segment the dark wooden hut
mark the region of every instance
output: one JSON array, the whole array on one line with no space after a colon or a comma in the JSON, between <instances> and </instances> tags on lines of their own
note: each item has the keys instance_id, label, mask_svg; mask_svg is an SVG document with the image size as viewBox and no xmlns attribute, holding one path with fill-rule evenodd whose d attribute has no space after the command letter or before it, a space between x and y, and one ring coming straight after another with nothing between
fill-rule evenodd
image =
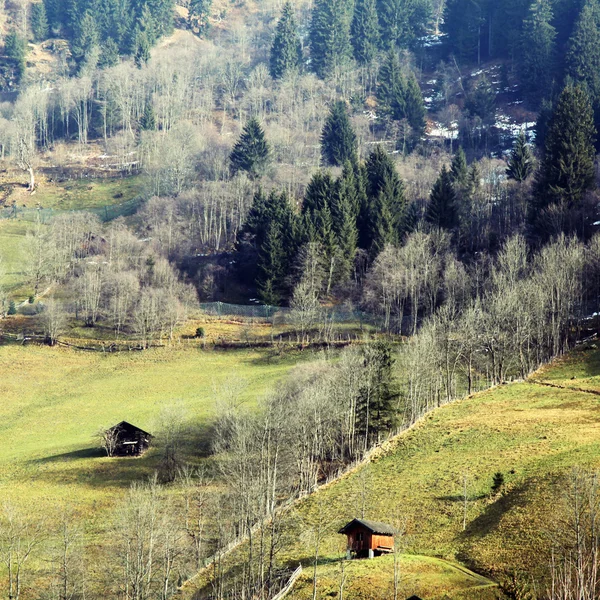
<instances>
[{"instance_id":1,"label":"dark wooden hut","mask_svg":"<svg viewBox=\"0 0 600 600\"><path fill-rule=\"evenodd\" d=\"M394 541L395 529L391 526L384 523L360 519L355 519L339 530L339 534L346 534L348 542L347 547L349 557L353 557L359 558L379 556L386 553L390 553L394 551Z\"/></svg>"},{"instance_id":2,"label":"dark wooden hut","mask_svg":"<svg viewBox=\"0 0 600 600\"><path fill-rule=\"evenodd\" d=\"M112 452L108 452L112 456L140 456L147 450L151 443L153 436L149 433L137 427L126 421L122 421L105 432L105 439L110 442Z\"/></svg>"}]
</instances>

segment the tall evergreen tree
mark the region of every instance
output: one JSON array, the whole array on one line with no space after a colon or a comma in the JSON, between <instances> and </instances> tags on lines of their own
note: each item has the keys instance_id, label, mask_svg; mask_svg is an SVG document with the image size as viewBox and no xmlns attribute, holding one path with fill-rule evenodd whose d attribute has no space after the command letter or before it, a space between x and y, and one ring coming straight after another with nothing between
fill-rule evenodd
<instances>
[{"instance_id":1,"label":"tall evergreen tree","mask_svg":"<svg viewBox=\"0 0 600 600\"><path fill-rule=\"evenodd\" d=\"M595 159L594 145L596 136L591 105L584 89L578 86L567 85L561 94L548 126L543 159L537 176L533 219L537 218L539 212L551 204L573 207L580 203L587 191L595 188L596 184L594 163Z\"/></svg>"},{"instance_id":2,"label":"tall evergreen tree","mask_svg":"<svg viewBox=\"0 0 600 600\"><path fill-rule=\"evenodd\" d=\"M287 73L299 71L302 65L302 51L300 39L298 35L296 22L292 5L288 0L284 6L281 17L277 25L270 55L270 74L275 79L282 79Z\"/></svg>"},{"instance_id":3,"label":"tall evergreen tree","mask_svg":"<svg viewBox=\"0 0 600 600\"><path fill-rule=\"evenodd\" d=\"M444 30L448 36L448 43L450 51L456 55L458 59L466 61L482 61L482 42L485 38L485 31L486 17L488 10L488 0L447 0L444 22Z\"/></svg>"},{"instance_id":4,"label":"tall evergreen tree","mask_svg":"<svg viewBox=\"0 0 600 600\"><path fill-rule=\"evenodd\" d=\"M573 34L570 39L566 60L566 73L576 83L585 85L595 113L595 123L597 130L600 126L600 2L596 0L586 0L576 24Z\"/></svg>"},{"instance_id":5,"label":"tall evergreen tree","mask_svg":"<svg viewBox=\"0 0 600 600\"><path fill-rule=\"evenodd\" d=\"M466 156L462 147L459 147L452 161L450 172L452 181L455 185L462 186L466 185L468 179L469 173Z\"/></svg>"},{"instance_id":6,"label":"tall evergreen tree","mask_svg":"<svg viewBox=\"0 0 600 600\"><path fill-rule=\"evenodd\" d=\"M253 178L257 178L263 175L269 165L270 159L270 147L265 137L264 131L256 119L252 118L248 122L244 128L230 155L231 166L234 173L241 171L245 171Z\"/></svg>"},{"instance_id":7,"label":"tall evergreen tree","mask_svg":"<svg viewBox=\"0 0 600 600\"><path fill-rule=\"evenodd\" d=\"M358 213L357 198L357 184L353 167L348 161L344 166L342 176L337 180L331 204L331 210L339 255L339 281L344 282L348 281L351 275L358 246L358 238L357 219Z\"/></svg>"},{"instance_id":8,"label":"tall evergreen tree","mask_svg":"<svg viewBox=\"0 0 600 600\"><path fill-rule=\"evenodd\" d=\"M413 46L417 39L425 35L427 27L430 23L432 15L432 3L428 0L377 0L377 10L379 18L382 42L384 49L407 48Z\"/></svg>"},{"instance_id":9,"label":"tall evergreen tree","mask_svg":"<svg viewBox=\"0 0 600 600\"><path fill-rule=\"evenodd\" d=\"M355 6L353 18L351 26L351 39L354 52L354 57L357 62L362 65L370 65L376 57L380 40L378 16L377 15L377 4L376 0L357 0Z\"/></svg>"},{"instance_id":10,"label":"tall evergreen tree","mask_svg":"<svg viewBox=\"0 0 600 600\"><path fill-rule=\"evenodd\" d=\"M119 47L115 40L111 37L109 37L103 42L98 65L101 68L109 68L118 64L120 58Z\"/></svg>"},{"instance_id":11,"label":"tall evergreen tree","mask_svg":"<svg viewBox=\"0 0 600 600\"><path fill-rule=\"evenodd\" d=\"M395 120L403 119L406 112L406 83L398 56L395 51L389 51L381 67L379 72L377 92L377 99L380 110L384 115Z\"/></svg>"},{"instance_id":12,"label":"tall evergreen tree","mask_svg":"<svg viewBox=\"0 0 600 600\"><path fill-rule=\"evenodd\" d=\"M421 90L415 74L411 71L406 80L405 103L405 117L413 130L413 135L418 138L424 134L425 128L425 121L426 111Z\"/></svg>"},{"instance_id":13,"label":"tall evergreen tree","mask_svg":"<svg viewBox=\"0 0 600 600\"><path fill-rule=\"evenodd\" d=\"M260 298L265 304L272 305L279 305L283 297L283 281L286 275L288 265L286 265L284 244L281 224L275 221L271 221L268 225L264 241L259 251L259 277L257 281L257 287Z\"/></svg>"},{"instance_id":14,"label":"tall evergreen tree","mask_svg":"<svg viewBox=\"0 0 600 600\"><path fill-rule=\"evenodd\" d=\"M15 31L11 31L6 35L5 42L5 48L4 52L6 56L11 62L14 68L14 73L18 84L25 73L26 63L27 44L25 38L21 36Z\"/></svg>"},{"instance_id":15,"label":"tall evergreen tree","mask_svg":"<svg viewBox=\"0 0 600 600\"><path fill-rule=\"evenodd\" d=\"M48 38L49 30L49 25L46 12L46 8L44 2L39 2L31 4L31 15L30 19L32 32L34 37L34 41L39 42L43 41Z\"/></svg>"},{"instance_id":16,"label":"tall evergreen tree","mask_svg":"<svg viewBox=\"0 0 600 600\"><path fill-rule=\"evenodd\" d=\"M153 106L152 101L148 100L145 105L143 114L140 120L140 129L146 131L152 131L156 129L156 115Z\"/></svg>"},{"instance_id":17,"label":"tall evergreen tree","mask_svg":"<svg viewBox=\"0 0 600 600\"><path fill-rule=\"evenodd\" d=\"M356 157L357 149L357 140L349 118L345 102L341 101L337 101L332 106L321 135L321 153L323 162L328 165L333 166L341 166L347 161L351 161Z\"/></svg>"},{"instance_id":18,"label":"tall evergreen tree","mask_svg":"<svg viewBox=\"0 0 600 600\"><path fill-rule=\"evenodd\" d=\"M552 7L549 0L535 0L530 9L528 17L524 22L519 63L519 72L524 90L532 100L539 101L548 91L553 78L556 54L556 31L552 24Z\"/></svg>"},{"instance_id":19,"label":"tall evergreen tree","mask_svg":"<svg viewBox=\"0 0 600 600\"><path fill-rule=\"evenodd\" d=\"M516 141L509 157L508 164L506 171L507 178L522 183L532 174L534 167L533 156L527 142L525 134L521 131Z\"/></svg>"},{"instance_id":20,"label":"tall evergreen tree","mask_svg":"<svg viewBox=\"0 0 600 600\"><path fill-rule=\"evenodd\" d=\"M364 446L365 452L373 442L381 441L381 436L393 429L397 413L396 406L398 394L393 375L394 360L391 345L387 342L376 342L363 350L365 371L369 375L362 385L357 403L357 413L358 429L364 440Z\"/></svg>"},{"instance_id":21,"label":"tall evergreen tree","mask_svg":"<svg viewBox=\"0 0 600 600\"><path fill-rule=\"evenodd\" d=\"M377 146L367 159L366 168L368 204L362 209L367 213L360 216L361 220L367 224L367 236L363 240L365 249L374 254L373 247L377 251L382 250L385 244L399 241L404 232L406 208L406 202L403 184L391 159L381 147Z\"/></svg>"},{"instance_id":22,"label":"tall evergreen tree","mask_svg":"<svg viewBox=\"0 0 600 600\"><path fill-rule=\"evenodd\" d=\"M451 230L457 226L458 222L458 212L456 204L456 194L453 185L451 174L444 165L439 176L432 189L429 202L425 214L425 219L432 227Z\"/></svg>"},{"instance_id":23,"label":"tall evergreen tree","mask_svg":"<svg viewBox=\"0 0 600 600\"><path fill-rule=\"evenodd\" d=\"M312 13L309 37L312 70L321 78L325 78L333 74L335 70L347 62L352 55L352 47L350 39L350 26L352 17L351 10L351 2L347 0L316 0Z\"/></svg>"}]
</instances>

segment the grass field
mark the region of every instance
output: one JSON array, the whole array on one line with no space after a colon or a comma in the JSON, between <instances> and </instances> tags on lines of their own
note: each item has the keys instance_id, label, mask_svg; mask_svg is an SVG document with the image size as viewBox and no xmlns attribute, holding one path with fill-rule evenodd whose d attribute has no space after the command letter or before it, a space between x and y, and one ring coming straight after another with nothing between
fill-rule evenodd
<instances>
[{"instance_id":1,"label":"grass field","mask_svg":"<svg viewBox=\"0 0 600 600\"><path fill-rule=\"evenodd\" d=\"M130 176L126 178L89 179L75 179L63 181L49 181L43 177L39 179L38 187L34 195L29 194L22 186L14 188L6 201L6 205L10 206L15 201L19 207L34 207L51 208L55 210L78 210L96 208L118 204L128 201L140 194L143 186L142 178L138 176Z\"/></svg>"},{"instance_id":2,"label":"grass field","mask_svg":"<svg viewBox=\"0 0 600 600\"><path fill-rule=\"evenodd\" d=\"M570 388L564 389L544 386L534 381L505 385L437 409L409 431L386 443L368 464L324 488L295 507L289 539L295 540L283 548L281 558L293 566L301 562L306 567L304 578L308 578L314 550L310 532L326 526L319 569L319 598L337 597L335 577L344 540L336 531L351 519L360 515L365 496L365 518L399 524L404 528L403 553L458 562L501 582L514 572L535 572L545 564L551 546L552 528L562 501L561 481L575 467L600 468L600 397L582 390L600 391L600 351L584 347L536 374L534 378ZM386 558L353 564L343 598L389 598L393 564ZM415 593L426 599L476 597L458 579L449 584L443 569L436 578L421 558L403 572L407 596ZM491 494L493 475L501 470L506 482L500 494ZM306 580L288 597L303 599L309 597ZM465 477L467 485L466 526L463 530ZM494 597L496 590L489 588L481 590L482 597ZM371 595L364 595L368 586L375 586Z\"/></svg>"},{"instance_id":3,"label":"grass field","mask_svg":"<svg viewBox=\"0 0 600 600\"><path fill-rule=\"evenodd\" d=\"M157 451L151 451L140 459L106 459L93 436L101 428L126 419L160 437L162 415L165 408L175 406L183 413L192 433L186 436L187 448L197 455L199 447L206 446L205 431L218 399L233 385L240 398L251 404L255 403L281 379L298 360L298 356L275 358L260 352L205 352L195 349L159 349L140 353L102 354L28 346L6 345L0 347L0 483L0 501L12 500L36 514L51 512L62 501L72 504L83 517L90 516L101 520L101 508L112 505L121 498L132 480L142 480L153 472L157 462Z\"/></svg>"},{"instance_id":4,"label":"grass field","mask_svg":"<svg viewBox=\"0 0 600 600\"><path fill-rule=\"evenodd\" d=\"M24 242L27 231L32 227L32 224L21 220L0 220L0 285L4 286L7 292L12 296L22 296L28 292L25 285L26 277L24 270Z\"/></svg>"}]
</instances>

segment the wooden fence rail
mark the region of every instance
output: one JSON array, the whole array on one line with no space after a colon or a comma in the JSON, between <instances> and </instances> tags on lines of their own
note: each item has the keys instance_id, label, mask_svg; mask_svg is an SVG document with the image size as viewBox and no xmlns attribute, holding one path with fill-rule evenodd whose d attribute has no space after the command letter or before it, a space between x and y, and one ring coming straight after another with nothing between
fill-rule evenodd
<instances>
[{"instance_id":1,"label":"wooden fence rail","mask_svg":"<svg viewBox=\"0 0 600 600\"><path fill-rule=\"evenodd\" d=\"M287 583L282 590L270 600L282 600L292 589L295 583L302 573L302 565L299 565L298 567L291 576Z\"/></svg>"}]
</instances>

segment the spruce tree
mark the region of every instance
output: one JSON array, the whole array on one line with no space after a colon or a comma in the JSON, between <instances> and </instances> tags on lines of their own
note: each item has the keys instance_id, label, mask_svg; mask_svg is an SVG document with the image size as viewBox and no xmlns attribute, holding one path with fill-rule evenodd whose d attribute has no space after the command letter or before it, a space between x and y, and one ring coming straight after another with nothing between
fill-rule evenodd
<instances>
[{"instance_id":1,"label":"spruce tree","mask_svg":"<svg viewBox=\"0 0 600 600\"><path fill-rule=\"evenodd\" d=\"M532 100L539 101L549 89L554 73L556 48L555 44L556 32L552 24L553 16L550 0L535 0L530 9L528 17L524 23L521 44L519 71L524 90Z\"/></svg>"},{"instance_id":2,"label":"spruce tree","mask_svg":"<svg viewBox=\"0 0 600 600\"><path fill-rule=\"evenodd\" d=\"M269 223L264 240L259 252L259 277L257 283L257 287L261 300L268 305L279 305L283 297L283 281L286 274L286 267L285 254L281 226L278 222L273 221Z\"/></svg>"},{"instance_id":3,"label":"spruce tree","mask_svg":"<svg viewBox=\"0 0 600 600\"><path fill-rule=\"evenodd\" d=\"M397 54L394 50L387 53L386 59L382 65L379 72L377 92L377 99L380 110L383 115L395 120L399 120L405 117L406 111L406 82L403 75L401 65Z\"/></svg>"},{"instance_id":4,"label":"spruce tree","mask_svg":"<svg viewBox=\"0 0 600 600\"><path fill-rule=\"evenodd\" d=\"M34 37L34 41L39 42L46 40L49 33L49 25L46 12L46 8L44 2L38 2L31 5L31 15L30 19L32 32Z\"/></svg>"},{"instance_id":5,"label":"spruce tree","mask_svg":"<svg viewBox=\"0 0 600 600\"><path fill-rule=\"evenodd\" d=\"M6 35L5 42L5 55L11 62L14 68L14 73L18 84L20 82L24 74L26 66L26 59L27 45L26 40L15 31L11 31Z\"/></svg>"},{"instance_id":6,"label":"spruce tree","mask_svg":"<svg viewBox=\"0 0 600 600\"><path fill-rule=\"evenodd\" d=\"M253 178L258 178L264 174L270 162L270 148L262 128L256 118L251 118L244 128L230 155L230 161L233 172L245 171Z\"/></svg>"},{"instance_id":7,"label":"spruce tree","mask_svg":"<svg viewBox=\"0 0 600 600\"><path fill-rule=\"evenodd\" d=\"M297 72L301 69L302 63L302 50L293 9L292 4L288 1L284 6L281 17L277 25L275 35L271 49L269 66L271 76L275 79L280 79L290 72Z\"/></svg>"},{"instance_id":8,"label":"spruce tree","mask_svg":"<svg viewBox=\"0 0 600 600\"><path fill-rule=\"evenodd\" d=\"M570 39L566 59L566 73L574 82L585 85L591 102L595 112L595 122L597 130L600 125L600 3L596 0L586 0Z\"/></svg>"},{"instance_id":9,"label":"spruce tree","mask_svg":"<svg viewBox=\"0 0 600 600\"><path fill-rule=\"evenodd\" d=\"M448 45L451 52L461 61L481 61L482 57L480 52L487 8L487 3L482 0L447 0L444 22L444 30L448 36Z\"/></svg>"},{"instance_id":10,"label":"spruce tree","mask_svg":"<svg viewBox=\"0 0 600 600\"><path fill-rule=\"evenodd\" d=\"M596 184L594 164L596 131L594 126L593 113L589 99L584 89L579 86L567 85L561 94L548 126L544 154L536 181L534 212L538 213L552 203L572 207L580 203L586 192L595 188ZM534 219L539 215L533 214Z\"/></svg>"},{"instance_id":11,"label":"spruce tree","mask_svg":"<svg viewBox=\"0 0 600 600\"><path fill-rule=\"evenodd\" d=\"M527 142L525 134L521 131L516 141L509 157L508 164L506 171L507 178L522 183L530 176L534 169L533 156Z\"/></svg>"},{"instance_id":12,"label":"spruce tree","mask_svg":"<svg viewBox=\"0 0 600 600\"><path fill-rule=\"evenodd\" d=\"M348 281L351 275L358 246L358 240L357 217L358 213L356 180L353 166L348 161L344 166L342 176L337 180L331 204L331 210L337 246L339 250L341 264L338 267L339 275L338 279L342 282Z\"/></svg>"},{"instance_id":13,"label":"spruce tree","mask_svg":"<svg viewBox=\"0 0 600 600\"><path fill-rule=\"evenodd\" d=\"M87 10L84 14L75 32L75 37L71 46L73 56L80 67L99 47L99 34L96 21L91 11Z\"/></svg>"},{"instance_id":14,"label":"spruce tree","mask_svg":"<svg viewBox=\"0 0 600 600\"><path fill-rule=\"evenodd\" d=\"M351 161L356 157L357 149L357 140L349 118L345 102L341 101L337 101L332 106L321 135L321 153L323 162L330 166L341 166L347 161Z\"/></svg>"},{"instance_id":15,"label":"spruce tree","mask_svg":"<svg viewBox=\"0 0 600 600\"><path fill-rule=\"evenodd\" d=\"M152 102L150 100L146 102L142 116L140 119L140 129L146 131L152 131L156 129L156 117Z\"/></svg>"},{"instance_id":16,"label":"spruce tree","mask_svg":"<svg viewBox=\"0 0 600 600\"><path fill-rule=\"evenodd\" d=\"M425 219L431 226L435 228L452 230L458 225L458 213L456 203L456 195L450 173L444 165L439 176L432 189L429 202L426 209L425 215Z\"/></svg>"},{"instance_id":17,"label":"spruce tree","mask_svg":"<svg viewBox=\"0 0 600 600\"><path fill-rule=\"evenodd\" d=\"M377 4L376 0L357 0L355 6L353 18L351 26L351 38L355 60L362 65L370 65L374 60L377 54L378 48L380 42L379 27L377 12Z\"/></svg>"},{"instance_id":18,"label":"spruce tree","mask_svg":"<svg viewBox=\"0 0 600 600\"><path fill-rule=\"evenodd\" d=\"M368 203L365 208L366 214L360 216L367 225L367 235L365 241L365 249L369 250L372 256L383 248L386 243L397 243L404 233L406 202L403 184L391 159L379 145L371 154L367 160L366 167Z\"/></svg>"},{"instance_id":19,"label":"spruce tree","mask_svg":"<svg viewBox=\"0 0 600 600\"><path fill-rule=\"evenodd\" d=\"M414 137L419 138L424 134L425 128L425 121L426 111L421 90L416 77L412 70L406 80L405 99L405 117L408 121L413 131Z\"/></svg>"},{"instance_id":20,"label":"spruce tree","mask_svg":"<svg viewBox=\"0 0 600 600\"><path fill-rule=\"evenodd\" d=\"M352 53L352 47L350 39L351 9L351 2L347 0L316 0L312 13L309 36L311 63L312 70L321 78L326 78L331 75L341 66L347 63Z\"/></svg>"},{"instance_id":21,"label":"spruce tree","mask_svg":"<svg viewBox=\"0 0 600 600\"><path fill-rule=\"evenodd\" d=\"M119 49L118 45L112 37L108 37L102 45L98 66L101 68L109 68L118 64L120 59Z\"/></svg>"},{"instance_id":22,"label":"spruce tree","mask_svg":"<svg viewBox=\"0 0 600 600\"><path fill-rule=\"evenodd\" d=\"M409 48L421 37L425 34L432 17L432 3L428 0L378 0L377 5L380 25L382 44L385 49L404 48Z\"/></svg>"},{"instance_id":23,"label":"spruce tree","mask_svg":"<svg viewBox=\"0 0 600 600\"><path fill-rule=\"evenodd\" d=\"M458 186L462 186L466 185L468 179L469 173L466 156L462 147L459 147L454 157L453 158L450 170L451 178L454 184Z\"/></svg>"}]
</instances>

